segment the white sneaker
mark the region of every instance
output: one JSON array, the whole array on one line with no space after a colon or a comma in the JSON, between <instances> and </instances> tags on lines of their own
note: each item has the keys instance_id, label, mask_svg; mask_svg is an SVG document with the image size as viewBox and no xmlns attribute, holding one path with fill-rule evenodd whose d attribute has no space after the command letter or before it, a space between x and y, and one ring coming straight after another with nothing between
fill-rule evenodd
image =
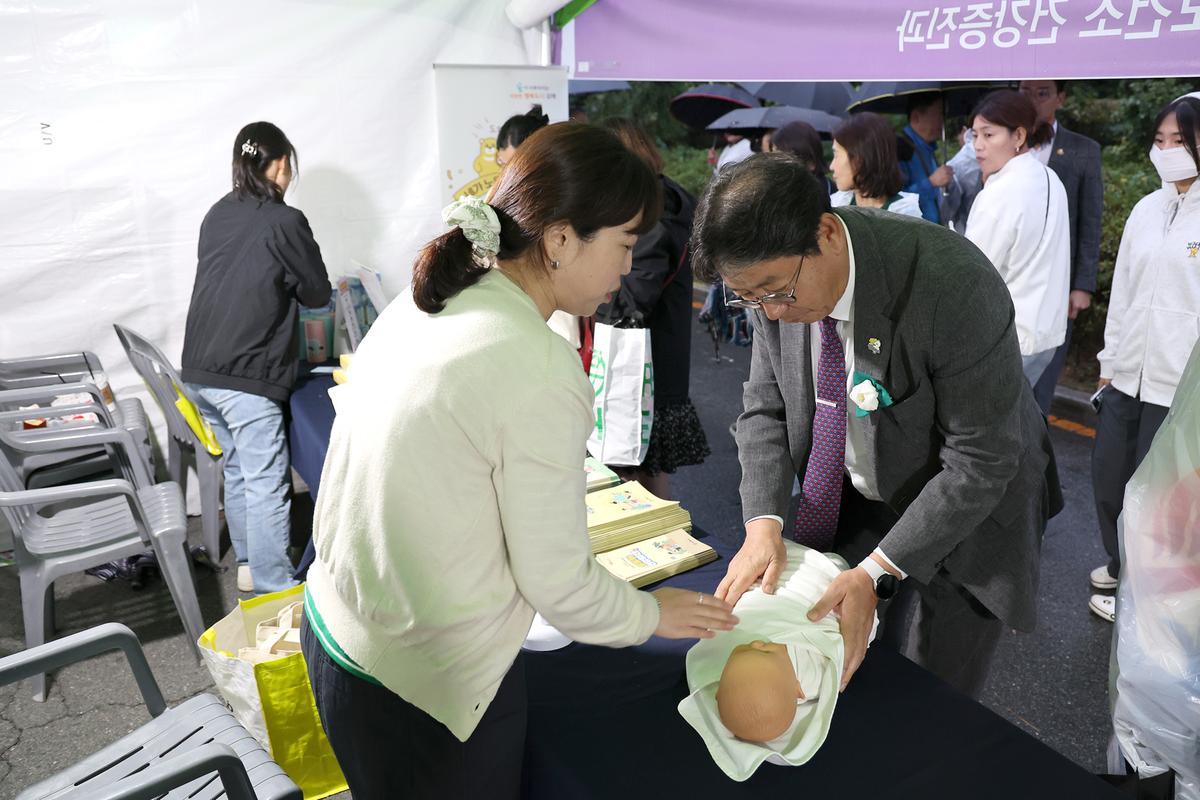
<instances>
[{"instance_id":1,"label":"white sneaker","mask_svg":"<svg viewBox=\"0 0 1200 800\"><path fill-rule=\"evenodd\" d=\"M254 592L254 586L250 569L247 564L238 565L237 574L237 587L238 591L248 593Z\"/></svg>"},{"instance_id":2,"label":"white sneaker","mask_svg":"<svg viewBox=\"0 0 1200 800\"><path fill-rule=\"evenodd\" d=\"M1092 595L1089 601L1089 609L1098 616L1109 622L1115 622L1115 597L1108 595Z\"/></svg>"},{"instance_id":3,"label":"white sneaker","mask_svg":"<svg viewBox=\"0 0 1200 800\"><path fill-rule=\"evenodd\" d=\"M1090 582L1093 587L1100 590L1111 590L1116 588L1118 584L1118 579L1112 577L1109 572L1107 565L1103 565L1091 571L1090 576Z\"/></svg>"}]
</instances>

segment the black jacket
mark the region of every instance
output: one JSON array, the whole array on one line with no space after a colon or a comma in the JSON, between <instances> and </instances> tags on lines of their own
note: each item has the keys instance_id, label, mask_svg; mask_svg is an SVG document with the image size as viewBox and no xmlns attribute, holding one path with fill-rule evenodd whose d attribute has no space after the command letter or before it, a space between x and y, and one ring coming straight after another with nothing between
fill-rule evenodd
<instances>
[{"instance_id":1,"label":"black jacket","mask_svg":"<svg viewBox=\"0 0 1200 800\"><path fill-rule=\"evenodd\" d=\"M187 319L182 358L182 377L186 382L256 394L282 402L289 398L297 370L296 338L298 327L298 302L311 307L326 305L332 292L318 245L303 213L283 203L240 198L232 192L217 202L207 214L200 229L197 272Z\"/></svg>"},{"instance_id":2,"label":"black jacket","mask_svg":"<svg viewBox=\"0 0 1200 800\"><path fill-rule=\"evenodd\" d=\"M687 401L689 392L693 280L690 259L686 254L696 203L694 198L678 184L661 176L664 204L662 217L655 227L639 238L634 248L632 271L622 278L620 290L610 303L601 306L597 311L596 321L612 324L630 324L635 327L648 327L651 332L655 404L670 405Z\"/></svg>"}]
</instances>

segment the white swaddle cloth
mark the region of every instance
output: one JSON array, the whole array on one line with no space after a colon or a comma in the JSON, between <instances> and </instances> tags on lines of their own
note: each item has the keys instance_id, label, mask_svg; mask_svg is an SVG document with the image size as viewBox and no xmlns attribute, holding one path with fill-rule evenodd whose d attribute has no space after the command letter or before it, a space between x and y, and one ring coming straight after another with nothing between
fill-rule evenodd
<instances>
[{"instance_id":1,"label":"white swaddle cloth","mask_svg":"<svg viewBox=\"0 0 1200 800\"><path fill-rule=\"evenodd\" d=\"M844 649L837 619L831 615L812 623L805 616L846 564L838 556L823 554L792 542L786 542L788 561L774 596L765 594L758 583L740 598L734 609L740 621L736 628L697 643L687 653L686 666L690 694L677 706L682 717L700 734L716 764L733 780L743 781L750 777L763 761L784 765L800 765L810 760L826 738L838 696ZM798 702L795 719L783 735L767 743L744 742L732 735L720 720L715 694L730 652L737 646L762 639L785 644L806 699ZM873 640L878 623L876 618L868 641Z\"/></svg>"}]
</instances>

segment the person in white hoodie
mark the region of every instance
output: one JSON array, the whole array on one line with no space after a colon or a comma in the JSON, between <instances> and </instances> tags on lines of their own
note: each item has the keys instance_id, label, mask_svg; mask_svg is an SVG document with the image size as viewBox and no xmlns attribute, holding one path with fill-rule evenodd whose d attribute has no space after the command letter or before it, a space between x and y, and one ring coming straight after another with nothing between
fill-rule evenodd
<instances>
[{"instance_id":1,"label":"person in white hoodie","mask_svg":"<svg viewBox=\"0 0 1200 800\"><path fill-rule=\"evenodd\" d=\"M1200 336L1200 189L1195 188L1200 158L1196 143L1200 130L1200 99L1188 95L1167 105L1156 118L1154 145L1148 154L1164 185L1140 200L1128 217L1118 252L1110 294L1103 348L1099 354L1100 378L1096 400L1099 413L1092 465L1093 485L1102 541L1111 560L1091 572L1090 581L1096 589L1115 589L1121 568L1116 522L1123 505L1124 488L1146 454L1173 401L1182 373ZM1115 603L1111 595L1092 595L1088 606L1103 619L1114 621Z\"/></svg>"},{"instance_id":2,"label":"person in white hoodie","mask_svg":"<svg viewBox=\"0 0 1200 800\"><path fill-rule=\"evenodd\" d=\"M1008 286L1015 310L1015 323L1026 380L1035 385L1052 358L1055 350L1065 339L1070 272L1070 232L1066 192L1059 178L1029 151L1049 139L1052 132L1048 123L1038 123L1035 107L1027 97L1013 90L999 90L986 95L974 111L973 131L975 152L985 183L972 205L965 235L989 258Z\"/></svg>"},{"instance_id":3,"label":"person in white hoodie","mask_svg":"<svg viewBox=\"0 0 1200 800\"><path fill-rule=\"evenodd\" d=\"M899 191L903 185L903 178L899 165L895 132L885 118L872 112L862 112L853 115L834 132L831 170L837 191L830 195L831 205L837 207L851 205L880 208L899 214L922 217L919 194Z\"/></svg>"}]
</instances>

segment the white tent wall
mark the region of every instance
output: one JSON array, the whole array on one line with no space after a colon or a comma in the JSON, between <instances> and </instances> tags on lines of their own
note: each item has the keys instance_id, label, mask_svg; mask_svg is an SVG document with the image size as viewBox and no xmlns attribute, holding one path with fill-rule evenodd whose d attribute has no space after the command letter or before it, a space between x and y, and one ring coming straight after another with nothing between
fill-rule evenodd
<instances>
[{"instance_id":1,"label":"white tent wall","mask_svg":"<svg viewBox=\"0 0 1200 800\"><path fill-rule=\"evenodd\" d=\"M177 364L195 271L198 228L209 206L230 189L230 164L235 135L243 124L264 118L281 126L298 150L300 171L287 201L307 214L331 276L351 271L351 259L380 270L389 297L409 283L411 261L420 244L441 230L433 63L537 64L541 46L537 31L521 32L506 19L504 0L427 0L420 2L277 0L249 3L232 0L72 0L56 3L0 1L0 338L0 358L91 349L101 357L118 397L140 396L164 436L159 411L128 363L110 326L120 322L156 341Z\"/></svg>"}]
</instances>

